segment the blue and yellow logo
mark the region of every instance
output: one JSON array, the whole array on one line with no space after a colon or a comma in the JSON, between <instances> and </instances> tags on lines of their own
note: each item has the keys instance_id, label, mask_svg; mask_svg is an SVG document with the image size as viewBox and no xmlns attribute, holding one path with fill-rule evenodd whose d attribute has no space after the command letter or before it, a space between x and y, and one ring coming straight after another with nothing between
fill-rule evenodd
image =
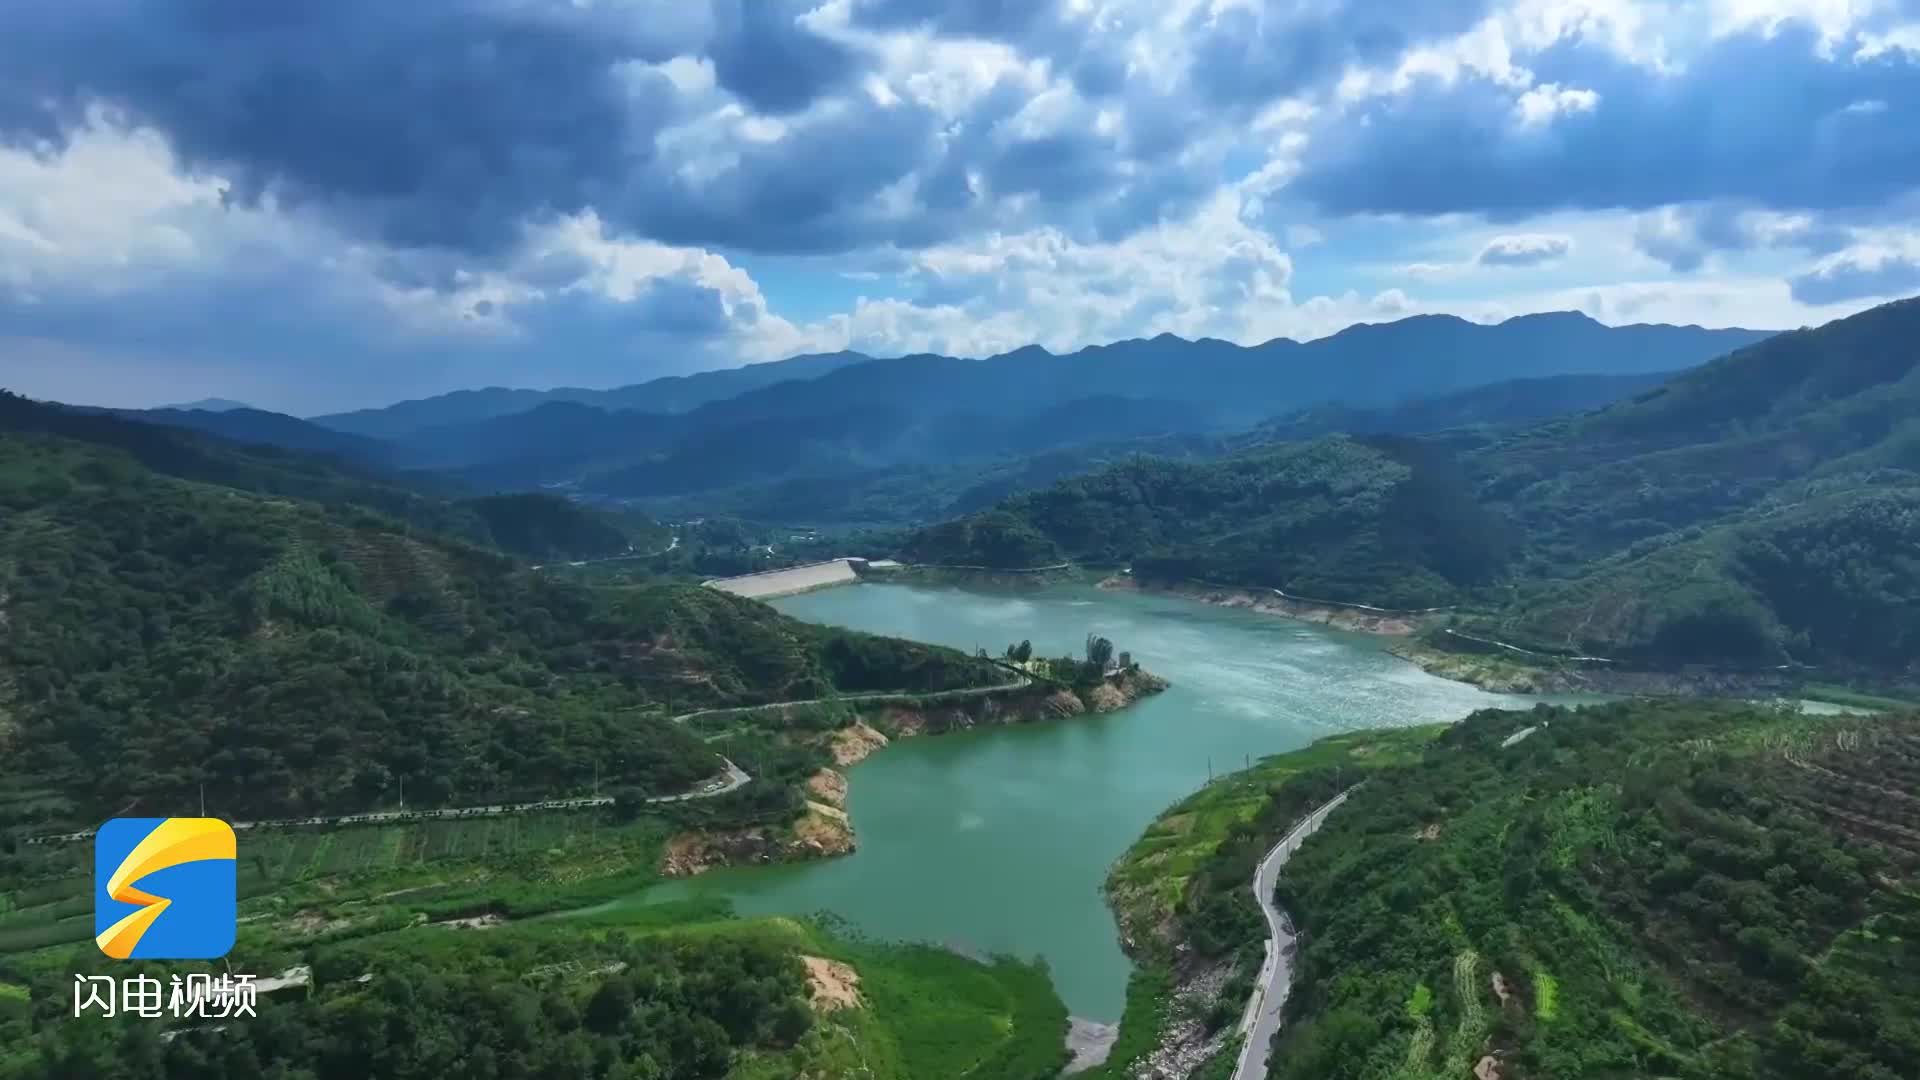
<instances>
[{"instance_id":1,"label":"blue and yellow logo","mask_svg":"<svg viewBox=\"0 0 1920 1080\"><path fill-rule=\"evenodd\" d=\"M95 940L102 953L117 959L212 959L224 956L234 944L237 918L236 841L232 827L217 818L115 818L102 825L95 835Z\"/></svg>"}]
</instances>

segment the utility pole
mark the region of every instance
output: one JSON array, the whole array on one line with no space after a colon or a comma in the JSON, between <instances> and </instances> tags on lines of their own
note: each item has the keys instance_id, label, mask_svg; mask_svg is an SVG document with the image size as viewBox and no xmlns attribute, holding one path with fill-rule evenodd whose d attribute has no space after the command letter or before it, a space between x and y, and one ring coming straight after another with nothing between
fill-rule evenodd
<instances>
[{"instance_id":1,"label":"utility pole","mask_svg":"<svg viewBox=\"0 0 1920 1080\"><path fill-rule=\"evenodd\" d=\"M1209 756L1207 760L1208 776L1208 784L1213 783L1213 770L1211 762L1211 757Z\"/></svg>"},{"instance_id":2,"label":"utility pole","mask_svg":"<svg viewBox=\"0 0 1920 1080\"><path fill-rule=\"evenodd\" d=\"M202 819L206 817L206 811L204 793L204 782L199 784L199 815Z\"/></svg>"}]
</instances>

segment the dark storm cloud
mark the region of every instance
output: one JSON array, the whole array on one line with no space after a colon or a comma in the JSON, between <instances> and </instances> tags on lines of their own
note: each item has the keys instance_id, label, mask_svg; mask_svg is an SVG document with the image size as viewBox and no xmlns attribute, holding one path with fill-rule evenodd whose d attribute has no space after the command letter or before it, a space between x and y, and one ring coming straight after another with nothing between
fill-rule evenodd
<instances>
[{"instance_id":1,"label":"dark storm cloud","mask_svg":"<svg viewBox=\"0 0 1920 1080\"><path fill-rule=\"evenodd\" d=\"M1920 292L1920 258L1900 254L1888 253L1876 259L1849 254L1817 269L1793 278L1789 283L1793 298L1805 304L1824 304L1871 298L1898 298Z\"/></svg>"},{"instance_id":2,"label":"dark storm cloud","mask_svg":"<svg viewBox=\"0 0 1920 1080\"><path fill-rule=\"evenodd\" d=\"M924 28L947 35L975 37L1006 41L1021 39L1034 27L1058 20L1058 5L1048 0L854 0L849 13L855 25L880 29Z\"/></svg>"},{"instance_id":3,"label":"dark storm cloud","mask_svg":"<svg viewBox=\"0 0 1920 1080\"><path fill-rule=\"evenodd\" d=\"M1660 76L1585 44L1561 45L1528 62L1541 82L1598 92L1596 108L1564 114L1543 125L1522 128L1515 120L1513 91L1468 77L1449 89L1429 85L1369 108L1362 124L1349 117L1319 137L1295 190L1328 212L1481 213L1506 220L1555 209L1649 208L1668 204L1723 199L1776 208L1809 209L1863 207L1890 200L1920 182L1920 65L1898 49L1875 59L1824 61L1815 56L1816 34L1802 25L1783 26L1772 38L1749 34L1716 41L1677 75Z\"/></svg>"},{"instance_id":4,"label":"dark storm cloud","mask_svg":"<svg viewBox=\"0 0 1920 1080\"><path fill-rule=\"evenodd\" d=\"M615 213L647 235L667 243L728 246L757 251L808 252L835 251L890 240L898 223L887 217L877 198L882 189L938 157L935 141L938 118L928 110L904 103L891 108L849 108L798 122L785 139L738 146L734 166L714 177L694 179L674 172L655 171L635 176Z\"/></svg>"},{"instance_id":5,"label":"dark storm cloud","mask_svg":"<svg viewBox=\"0 0 1920 1080\"><path fill-rule=\"evenodd\" d=\"M719 30L711 53L718 81L760 111L776 114L797 112L859 70L858 57L845 47L798 27L794 19L812 5L788 0L717 0L715 14Z\"/></svg>"},{"instance_id":6,"label":"dark storm cloud","mask_svg":"<svg viewBox=\"0 0 1920 1080\"><path fill-rule=\"evenodd\" d=\"M1267 102L1337 75L1347 64L1377 64L1393 59L1415 43L1468 30L1488 12L1489 1L1381 0L1307 5L1265 0L1250 7L1234 6L1214 14L1204 4L1191 15L1186 30L1195 52L1195 77L1203 94L1216 103Z\"/></svg>"},{"instance_id":7,"label":"dark storm cloud","mask_svg":"<svg viewBox=\"0 0 1920 1080\"><path fill-rule=\"evenodd\" d=\"M671 88L662 77L622 79L614 66L626 58L666 59L674 44L589 21L584 15L484 2L420 5L348 0L319 4L256 4L242 0L82 0L77 4L27 5L8 14L10 33L0 36L0 93L14 104L47 102L41 127L71 126L85 106L99 100L163 131L188 167L215 169L236 181L235 198L250 202L269 190L287 204L318 204L367 224L392 244L495 249L511 241L525 217L580 209L644 157L656 125L672 115Z\"/></svg>"},{"instance_id":8,"label":"dark storm cloud","mask_svg":"<svg viewBox=\"0 0 1920 1080\"><path fill-rule=\"evenodd\" d=\"M415 5L375 0L263 3L248 0L75 0L13 6L0 36L0 137L58 138L83 122L85 108L101 102L162 131L188 167L215 170L235 181L235 199L251 202L269 192L286 205L317 205L395 245L497 250L514 242L524 221L599 205L653 166L654 135L680 116L676 91L663 75L643 65L690 53L711 55L719 84L765 112L791 112L859 70L852 56L794 22L790 0L723 0L710 17L654 14L648 7L520 3L515 0L458 0Z\"/></svg>"}]
</instances>

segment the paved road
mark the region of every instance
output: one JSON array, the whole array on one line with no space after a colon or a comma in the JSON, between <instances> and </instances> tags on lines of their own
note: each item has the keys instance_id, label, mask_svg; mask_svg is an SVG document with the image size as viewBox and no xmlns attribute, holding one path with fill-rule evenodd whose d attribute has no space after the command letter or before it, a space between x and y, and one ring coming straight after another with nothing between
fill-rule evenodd
<instances>
[{"instance_id":1,"label":"paved road","mask_svg":"<svg viewBox=\"0 0 1920 1080\"><path fill-rule=\"evenodd\" d=\"M612 796L590 796L519 803L422 810L398 810L306 818L232 822L231 826L236 832L259 829L392 823L396 822L487 817L547 810L569 810L611 805L616 801ZM645 801L651 803L672 803L719 796L735 791L751 781L751 776L723 756L724 770L689 792L648 797ZM30 844L77 842L91 838L94 830L34 837L24 841Z\"/></svg>"},{"instance_id":2,"label":"paved road","mask_svg":"<svg viewBox=\"0 0 1920 1080\"><path fill-rule=\"evenodd\" d=\"M959 700L1025 688L1033 683L1031 677L1023 674L1007 683L984 687L973 687L923 693L896 691L862 692L831 697L739 706L708 708L671 717L671 722L681 723L696 717L726 714L739 714L798 706L878 700L921 699Z\"/></svg>"},{"instance_id":3,"label":"paved road","mask_svg":"<svg viewBox=\"0 0 1920 1080\"><path fill-rule=\"evenodd\" d=\"M1295 936L1288 916L1274 904L1273 896L1278 872L1296 850L1355 789L1350 788L1318 808L1288 833L1263 859L1257 868L1253 888L1270 930L1265 960L1241 1025L1245 1040L1232 1080L1266 1080L1270 1042L1280 1026L1281 1014L1290 989L1292 954Z\"/></svg>"},{"instance_id":4,"label":"paved road","mask_svg":"<svg viewBox=\"0 0 1920 1080\"><path fill-rule=\"evenodd\" d=\"M387 823L407 821L495 816L544 810L580 809L613 804L612 796L592 796L509 804L497 804L429 810L394 810L345 815L230 823L237 832L251 829ZM1033 681L1023 673L1010 682L989 687L968 688L917 695L894 692L861 693L831 698L698 710L670 718L673 723L682 723L697 716L780 708L789 706L893 698L910 698L952 700L1022 688ZM715 797L733 792L751 782L752 776L722 756L724 772L686 793L647 797L648 803L672 803ZM94 829L79 832L31 837L23 841L28 844L79 842L94 836Z\"/></svg>"},{"instance_id":5,"label":"paved road","mask_svg":"<svg viewBox=\"0 0 1920 1080\"><path fill-rule=\"evenodd\" d=\"M609 562L652 558L669 553L678 547L679 536L672 536L668 546L657 551L640 553L630 551L625 554L595 559L583 560L552 564L534 564L529 569L537 571L545 569L549 565L564 565L570 567L580 567L588 565Z\"/></svg>"}]
</instances>

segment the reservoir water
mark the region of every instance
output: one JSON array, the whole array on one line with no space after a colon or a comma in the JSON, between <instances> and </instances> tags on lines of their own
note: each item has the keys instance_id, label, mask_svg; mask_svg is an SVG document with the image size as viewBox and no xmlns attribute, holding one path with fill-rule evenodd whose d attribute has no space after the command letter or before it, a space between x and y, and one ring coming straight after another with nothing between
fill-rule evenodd
<instances>
[{"instance_id":1,"label":"reservoir water","mask_svg":"<svg viewBox=\"0 0 1920 1080\"><path fill-rule=\"evenodd\" d=\"M801 865L723 870L650 889L646 900L722 894L743 914L835 912L872 937L946 943L979 952L1044 958L1071 1013L1107 1023L1119 1019L1130 968L1099 890L1107 869L1162 809L1205 784L1209 776L1341 731L1459 719L1479 707L1525 708L1541 698L1493 694L1434 677L1382 651L1376 640L1268 615L1211 607L1183 599L1077 586L1012 593L862 583L773 601L781 611L806 620L994 653L1026 637L1041 655L1079 654L1088 633L1099 633L1173 685L1166 691L1118 713L901 740L851 769L848 807L859 849L848 857Z\"/></svg>"}]
</instances>

